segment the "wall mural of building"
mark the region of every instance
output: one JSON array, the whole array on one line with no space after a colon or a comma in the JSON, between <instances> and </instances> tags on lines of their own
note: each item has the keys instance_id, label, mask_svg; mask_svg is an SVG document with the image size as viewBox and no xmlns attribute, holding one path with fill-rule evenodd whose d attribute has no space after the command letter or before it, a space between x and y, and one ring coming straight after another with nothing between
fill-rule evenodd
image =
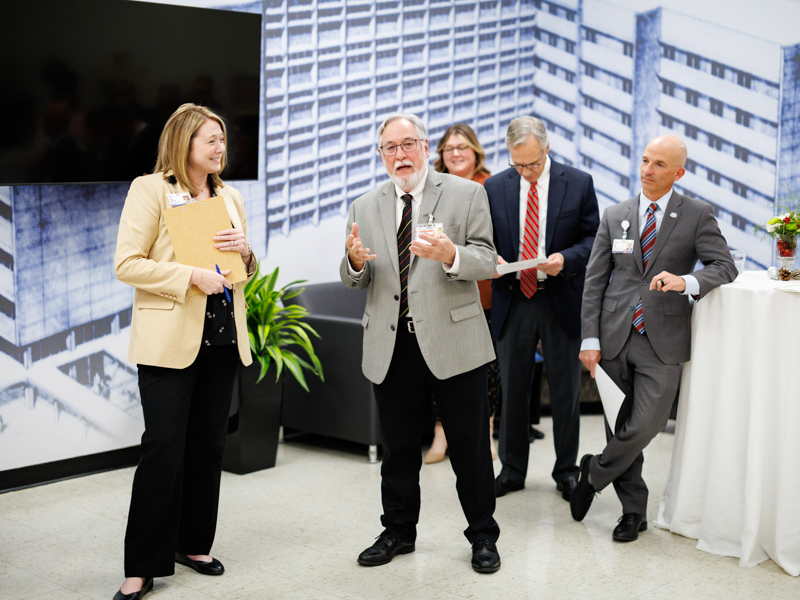
<instances>
[{"instance_id":1,"label":"wall mural of building","mask_svg":"<svg viewBox=\"0 0 800 600\"><path fill-rule=\"evenodd\" d=\"M348 204L386 178L375 148L375 130L385 114L397 111L415 112L427 123L432 147L449 124L467 121L479 135L493 173L506 167L504 132L511 118L526 113L542 117L550 131L552 157L592 173L602 209L638 193L638 159L649 138L671 132L688 142L689 162L678 191L712 202L730 247L747 251L750 267L763 268L773 263L774 249L753 235L753 228L775 214L775 199L800 190L800 33L789 32L789 24L800 22L800 4L789 0L769 0L750 18L737 18L729 2L601 0L268 0L246 3L170 2L263 13L262 152L259 180L233 183L244 194L251 242L266 269L279 265L285 281L305 277L314 282L336 280ZM133 290L115 280L112 266L117 227L128 184L0 186L0 471L135 445L142 431L135 367L126 361Z\"/></svg>"}]
</instances>

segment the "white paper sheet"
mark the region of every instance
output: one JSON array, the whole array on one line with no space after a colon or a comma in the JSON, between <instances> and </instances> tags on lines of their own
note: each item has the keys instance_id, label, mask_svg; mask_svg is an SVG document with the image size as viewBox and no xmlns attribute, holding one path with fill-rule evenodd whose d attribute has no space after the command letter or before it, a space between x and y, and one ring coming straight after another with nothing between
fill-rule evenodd
<instances>
[{"instance_id":1,"label":"white paper sheet","mask_svg":"<svg viewBox=\"0 0 800 600\"><path fill-rule=\"evenodd\" d=\"M547 262L547 258L541 257L527 260L504 264L498 264L497 269L497 273L500 275L504 275L510 273L515 272L534 267L540 264Z\"/></svg>"},{"instance_id":2,"label":"white paper sheet","mask_svg":"<svg viewBox=\"0 0 800 600\"><path fill-rule=\"evenodd\" d=\"M620 408L626 396L598 364L595 371L595 379L607 421L612 430L615 430L616 423Z\"/></svg>"}]
</instances>

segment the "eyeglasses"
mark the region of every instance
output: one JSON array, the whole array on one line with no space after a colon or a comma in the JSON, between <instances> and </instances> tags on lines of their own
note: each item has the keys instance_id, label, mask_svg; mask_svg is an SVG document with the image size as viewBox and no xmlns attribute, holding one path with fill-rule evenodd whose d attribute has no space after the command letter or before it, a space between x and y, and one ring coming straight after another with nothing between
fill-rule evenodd
<instances>
[{"instance_id":1,"label":"eyeglasses","mask_svg":"<svg viewBox=\"0 0 800 600\"><path fill-rule=\"evenodd\" d=\"M517 164L510 160L508 162L509 166L514 168L520 172L527 170L531 172L539 169L546 160L546 155L543 154L539 161L523 165L524 164Z\"/></svg>"},{"instance_id":2,"label":"eyeglasses","mask_svg":"<svg viewBox=\"0 0 800 600\"><path fill-rule=\"evenodd\" d=\"M407 139L399 144L390 143L386 145L379 147L379 149L384 156L388 156L395 155L398 147L402 147L405 153L409 153L413 151L417 148L417 143L421 139Z\"/></svg>"},{"instance_id":3,"label":"eyeglasses","mask_svg":"<svg viewBox=\"0 0 800 600\"><path fill-rule=\"evenodd\" d=\"M442 154L452 154L456 151L462 154L466 152L470 147L466 145L462 145L458 146L445 146L442 150Z\"/></svg>"}]
</instances>

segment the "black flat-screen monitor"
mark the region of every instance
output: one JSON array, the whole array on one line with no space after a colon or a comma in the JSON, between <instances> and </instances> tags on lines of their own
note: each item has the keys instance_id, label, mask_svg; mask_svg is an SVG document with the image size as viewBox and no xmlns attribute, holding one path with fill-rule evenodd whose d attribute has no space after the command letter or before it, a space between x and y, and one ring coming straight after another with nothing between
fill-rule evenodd
<instances>
[{"instance_id":1,"label":"black flat-screen monitor","mask_svg":"<svg viewBox=\"0 0 800 600\"><path fill-rule=\"evenodd\" d=\"M12 0L4 3L0 14L5 51L0 52L0 185L128 181L154 169L159 135L169 115L185 101L207 106L224 118L228 129L229 165L222 177L229 179L257 179L261 26L261 14L169 5L127 0Z\"/></svg>"}]
</instances>

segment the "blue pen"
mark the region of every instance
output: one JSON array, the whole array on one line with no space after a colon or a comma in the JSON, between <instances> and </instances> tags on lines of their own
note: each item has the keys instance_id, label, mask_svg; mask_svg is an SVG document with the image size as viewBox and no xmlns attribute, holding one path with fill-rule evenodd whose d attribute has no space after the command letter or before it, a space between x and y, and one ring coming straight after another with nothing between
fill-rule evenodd
<instances>
[{"instance_id":1,"label":"blue pen","mask_svg":"<svg viewBox=\"0 0 800 600\"><path fill-rule=\"evenodd\" d=\"M230 294L229 294L228 290L225 286L223 289L224 289L225 296L228 302L231 302ZM218 265L215 265L217 273L222 274Z\"/></svg>"}]
</instances>

